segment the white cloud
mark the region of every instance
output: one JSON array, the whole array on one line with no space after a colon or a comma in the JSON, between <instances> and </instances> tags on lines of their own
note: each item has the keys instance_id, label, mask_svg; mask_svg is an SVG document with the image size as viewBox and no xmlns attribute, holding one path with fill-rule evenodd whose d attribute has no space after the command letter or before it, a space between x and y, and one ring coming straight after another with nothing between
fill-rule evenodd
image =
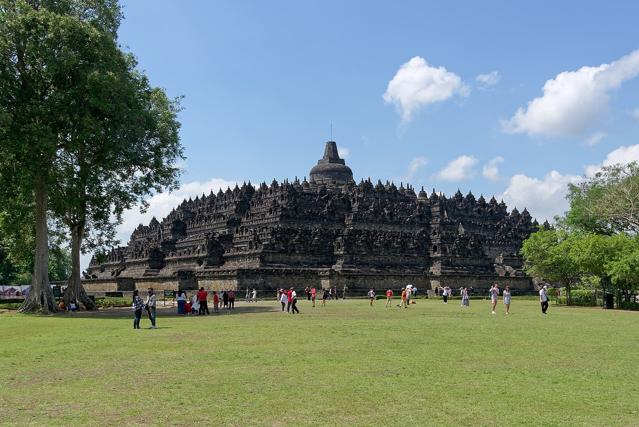
<instances>
[{"instance_id":1,"label":"white cloud","mask_svg":"<svg viewBox=\"0 0 639 427\"><path fill-rule=\"evenodd\" d=\"M501 78L500 74L496 71L492 71L492 72L484 74L480 74L476 76L476 80L482 88L486 89L494 86L498 84Z\"/></svg>"},{"instance_id":2,"label":"white cloud","mask_svg":"<svg viewBox=\"0 0 639 427\"><path fill-rule=\"evenodd\" d=\"M482 172L483 177L491 181L497 181L500 179L499 172L499 165L504 161L503 157L499 156L494 158L484 165Z\"/></svg>"},{"instance_id":3,"label":"white cloud","mask_svg":"<svg viewBox=\"0 0 639 427\"><path fill-rule=\"evenodd\" d=\"M340 158L345 159L349 157L351 153L350 149L346 147L338 147L338 154Z\"/></svg>"},{"instance_id":4,"label":"white cloud","mask_svg":"<svg viewBox=\"0 0 639 427\"><path fill-rule=\"evenodd\" d=\"M415 56L407 62L401 65L393 78L388 84L386 91L383 96L384 102L394 104L402 119L402 124L410 121L415 113L422 108L431 104L444 101L457 94L464 96L468 94L469 90L460 77L442 67L434 67L429 65L423 57Z\"/></svg>"},{"instance_id":5,"label":"white cloud","mask_svg":"<svg viewBox=\"0 0 639 427\"><path fill-rule=\"evenodd\" d=\"M407 172L401 179L404 181L408 182L412 180L420 169L428 163L428 159L425 157L414 157L409 164Z\"/></svg>"},{"instance_id":6,"label":"white cloud","mask_svg":"<svg viewBox=\"0 0 639 427\"><path fill-rule=\"evenodd\" d=\"M556 136L574 136L581 135L594 125L598 123L607 110L611 91L620 87L622 83L636 77L639 73L639 50L636 50L612 63L593 67L585 66L575 71L566 71L559 74L553 79L548 80L543 87L543 95L530 101L526 108L519 108L512 118L502 123L503 130L510 133L524 133L529 135Z\"/></svg>"},{"instance_id":7,"label":"white cloud","mask_svg":"<svg viewBox=\"0 0 639 427\"><path fill-rule=\"evenodd\" d=\"M441 180L448 181L459 181L467 179L471 177L475 174L474 168L478 161L474 156L462 155L449 163L442 170L437 173L436 177Z\"/></svg>"},{"instance_id":8,"label":"white cloud","mask_svg":"<svg viewBox=\"0 0 639 427\"><path fill-rule=\"evenodd\" d=\"M639 108L636 109L630 112L631 116L638 120L639 120Z\"/></svg>"},{"instance_id":9,"label":"white cloud","mask_svg":"<svg viewBox=\"0 0 639 427\"><path fill-rule=\"evenodd\" d=\"M609 153L601 164L597 165L590 165L586 167L586 176L593 176L604 166L609 166L617 164L627 164L635 161L639 161L639 144L628 146L621 146Z\"/></svg>"},{"instance_id":10,"label":"white cloud","mask_svg":"<svg viewBox=\"0 0 639 427\"><path fill-rule=\"evenodd\" d=\"M601 142L607 135L605 132L595 132L595 133L591 135L585 140L585 144L589 146L594 146Z\"/></svg>"},{"instance_id":11,"label":"white cloud","mask_svg":"<svg viewBox=\"0 0 639 427\"><path fill-rule=\"evenodd\" d=\"M508 187L500 196L511 209L515 207L521 210L526 207L534 218L541 222L545 220L552 221L555 215L560 215L567 211L569 204L565 197L569 183L575 184L582 180L582 177L571 175L565 175L553 170L542 179L527 176L522 174L518 174L511 177Z\"/></svg>"}]
</instances>

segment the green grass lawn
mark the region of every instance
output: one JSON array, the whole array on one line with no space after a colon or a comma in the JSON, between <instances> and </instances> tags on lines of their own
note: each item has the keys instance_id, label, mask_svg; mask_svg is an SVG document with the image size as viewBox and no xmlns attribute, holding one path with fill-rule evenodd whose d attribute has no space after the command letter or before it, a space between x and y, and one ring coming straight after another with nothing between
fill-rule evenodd
<instances>
[{"instance_id":1,"label":"green grass lawn","mask_svg":"<svg viewBox=\"0 0 639 427\"><path fill-rule=\"evenodd\" d=\"M187 318L159 315L157 330L133 330L128 310L84 317L69 314L44 317L0 313L0 424L78 425L314 425L639 425L639 313L583 308L550 307L548 316L541 315L537 302L514 299L511 316L505 316L500 303L498 315L491 315L488 301L472 301L469 311L462 311L457 300L446 305L438 301L420 300L408 309L385 309L381 300L371 308L365 300L328 302L327 307L312 308L306 301L300 302L301 316L279 313L275 301L241 306L232 314Z\"/></svg>"}]
</instances>

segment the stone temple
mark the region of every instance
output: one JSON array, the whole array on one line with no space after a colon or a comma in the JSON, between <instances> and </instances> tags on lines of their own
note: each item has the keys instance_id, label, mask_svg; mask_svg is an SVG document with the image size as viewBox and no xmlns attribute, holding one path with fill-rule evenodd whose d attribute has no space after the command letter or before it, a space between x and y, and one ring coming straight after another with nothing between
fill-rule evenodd
<instances>
[{"instance_id":1,"label":"stone temple","mask_svg":"<svg viewBox=\"0 0 639 427\"><path fill-rule=\"evenodd\" d=\"M140 225L133 233L127 246L114 249L100 259L93 258L85 275L84 284L89 292L122 291L152 287L159 289L243 289L255 287L259 290L305 286L348 288L353 294L372 288L380 290L390 287L396 289L412 284L424 290L439 286L487 288L494 282L521 290L532 290L532 280L523 273L519 251L523 240L539 228L526 209L508 211L504 203L458 192L450 198L434 192L429 195L422 189L417 195L411 186L365 180L355 183L351 170L339 156L335 142L329 140L325 147L324 155L310 171L309 180L253 185L249 184L184 201L161 221L153 218L148 225Z\"/></svg>"}]
</instances>

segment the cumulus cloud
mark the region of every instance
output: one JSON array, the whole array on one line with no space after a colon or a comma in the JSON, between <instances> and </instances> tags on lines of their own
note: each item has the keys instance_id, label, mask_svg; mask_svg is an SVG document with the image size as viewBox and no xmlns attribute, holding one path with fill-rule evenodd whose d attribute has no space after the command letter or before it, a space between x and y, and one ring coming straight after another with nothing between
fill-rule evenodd
<instances>
[{"instance_id":1,"label":"cumulus cloud","mask_svg":"<svg viewBox=\"0 0 639 427\"><path fill-rule=\"evenodd\" d=\"M383 97L385 102L394 104L402 119L402 123L407 123L412 119L414 114L422 108L435 103L444 101L457 94L464 96L470 91L459 76L443 67L436 67L429 65L423 57L415 56L407 62L402 64L388 85Z\"/></svg>"},{"instance_id":2,"label":"cumulus cloud","mask_svg":"<svg viewBox=\"0 0 639 427\"><path fill-rule=\"evenodd\" d=\"M340 158L345 159L349 157L351 153L350 149L346 147L338 147L338 154Z\"/></svg>"},{"instance_id":3,"label":"cumulus cloud","mask_svg":"<svg viewBox=\"0 0 639 427\"><path fill-rule=\"evenodd\" d=\"M567 211L569 204L565 197L567 193L568 184L575 184L581 181L583 178L579 176L569 175L565 175L553 170L547 174L541 179L520 174L515 175L511 177L507 188L500 196L510 208L516 207L520 210L526 207L534 218L541 222L545 220L552 221L554 216L562 214Z\"/></svg>"},{"instance_id":4,"label":"cumulus cloud","mask_svg":"<svg viewBox=\"0 0 639 427\"><path fill-rule=\"evenodd\" d=\"M618 88L625 82L639 75L639 49L631 53L615 61L595 67L585 66L575 71L566 71L547 81L543 88L543 95L530 101L526 107L519 108L511 119L502 122L502 130L511 133L522 133L530 135L553 136L576 136L581 135L601 120L607 110L611 91Z\"/></svg>"},{"instance_id":5,"label":"cumulus cloud","mask_svg":"<svg viewBox=\"0 0 639 427\"><path fill-rule=\"evenodd\" d=\"M407 172L401 179L404 181L408 182L412 180L420 169L428 163L428 159L425 157L414 157L409 164Z\"/></svg>"},{"instance_id":6,"label":"cumulus cloud","mask_svg":"<svg viewBox=\"0 0 639 427\"><path fill-rule=\"evenodd\" d=\"M621 146L609 153L608 154L601 164L595 165L590 165L586 167L586 176L593 176L604 166L609 166L617 164L627 164L635 161L639 162L639 144L628 146Z\"/></svg>"},{"instance_id":7,"label":"cumulus cloud","mask_svg":"<svg viewBox=\"0 0 639 427\"><path fill-rule=\"evenodd\" d=\"M484 74L480 74L476 76L476 80L482 88L486 89L494 86L498 84L501 78L500 74L496 71L492 71L492 72Z\"/></svg>"},{"instance_id":8,"label":"cumulus cloud","mask_svg":"<svg viewBox=\"0 0 639 427\"><path fill-rule=\"evenodd\" d=\"M595 133L591 135L585 140L585 144L589 146L594 146L601 142L607 135L605 132L595 132Z\"/></svg>"},{"instance_id":9,"label":"cumulus cloud","mask_svg":"<svg viewBox=\"0 0 639 427\"><path fill-rule=\"evenodd\" d=\"M437 178L444 181L461 181L472 177L475 173L475 167L478 161L474 156L462 155L449 163L440 171L436 175Z\"/></svg>"},{"instance_id":10,"label":"cumulus cloud","mask_svg":"<svg viewBox=\"0 0 639 427\"><path fill-rule=\"evenodd\" d=\"M484 165L482 172L482 176L487 179L491 181L497 181L500 179L499 170L499 164L503 163L504 159L500 156L494 158Z\"/></svg>"}]
</instances>

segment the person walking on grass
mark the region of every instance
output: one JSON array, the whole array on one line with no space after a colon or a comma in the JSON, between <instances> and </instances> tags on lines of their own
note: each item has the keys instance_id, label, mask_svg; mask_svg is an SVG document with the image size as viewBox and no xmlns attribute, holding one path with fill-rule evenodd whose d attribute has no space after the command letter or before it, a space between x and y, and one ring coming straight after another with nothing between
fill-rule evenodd
<instances>
[{"instance_id":1,"label":"person walking on grass","mask_svg":"<svg viewBox=\"0 0 639 427\"><path fill-rule=\"evenodd\" d=\"M222 294L223 304L223 308L228 309L228 292L225 290L224 289Z\"/></svg>"},{"instance_id":2,"label":"person walking on grass","mask_svg":"<svg viewBox=\"0 0 639 427\"><path fill-rule=\"evenodd\" d=\"M144 307L144 302L140 296L138 290L134 290L133 293L132 307L134 314L134 320L133 325L134 329L140 329L140 323L142 314L142 310Z\"/></svg>"},{"instance_id":3,"label":"person walking on grass","mask_svg":"<svg viewBox=\"0 0 639 427\"><path fill-rule=\"evenodd\" d=\"M497 283L494 283L491 288L490 290L491 306L492 314L496 314L495 310L498 300L499 293L499 289Z\"/></svg>"},{"instance_id":4,"label":"person walking on grass","mask_svg":"<svg viewBox=\"0 0 639 427\"><path fill-rule=\"evenodd\" d=\"M219 312L219 301L220 301L218 293L215 291L213 291L213 298L214 308L214 312L217 313Z\"/></svg>"},{"instance_id":5,"label":"person walking on grass","mask_svg":"<svg viewBox=\"0 0 639 427\"><path fill-rule=\"evenodd\" d=\"M286 292L287 298L287 313L290 313L291 307L292 309L293 295L293 288L291 288Z\"/></svg>"},{"instance_id":6,"label":"person walking on grass","mask_svg":"<svg viewBox=\"0 0 639 427\"><path fill-rule=\"evenodd\" d=\"M313 286L310 291L312 304L312 307L315 307L316 298L317 292L317 290L315 286Z\"/></svg>"},{"instance_id":7,"label":"person walking on grass","mask_svg":"<svg viewBox=\"0 0 639 427\"><path fill-rule=\"evenodd\" d=\"M279 298L279 302L281 303L282 311L283 313L286 309L286 306L288 301L288 297L286 291L285 293L284 289L280 289Z\"/></svg>"},{"instance_id":8,"label":"person walking on grass","mask_svg":"<svg viewBox=\"0 0 639 427\"><path fill-rule=\"evenodd\" d=\"M291 302L292 304L291 309L291 313L294 314L297 312L298 314L300 313L298 308L297 307L297 296L296 292L292 287L291 289Z\"/></svg>"},{"instance_id":9,"label":"person walking on grass","mask_svg":"<svg viewBox=\"0 0 639 427\"><path fill-rule=\"evenodd\" d=\"M257 303L257 291L254 287L252 291L251 298L252 302Z\"/></svg>"},{"instance_id":10,"label":"person walking on grass","mask_svg":"<svg viewBox=\"0 0 639 427\"><path fill-rule=\"evenodd\" d=\"M508 285L506 285L504 290L503 293L503 302L506 308L506 315L508 315L511 301L511 295L510 290Z\"/></svg>"},{"instance_id":11,"label":"person walking on grass","mask_svg":"<svg viewBox=\"0 0 639 427\"><path fill-rule=\"evenodd\" d=\"M462 307L469 308L469 298L468 289L464 287L461 288L461 292L462 304L461 302Z\"/></svg>"},{"instance_id":12,"label":"person walking on grass","mask_svg":"<svg viewBox=\"0 0 639 427\"><path fill-rule=\"evenodd\" d=\"M547 285L545 285L540 289L539 294L539 298L541 306L541 309L543 314L547 314L547 311L549 303L548 300Z\"/></svg>"},{"instance_id":13,"label":"person walking on grass","mask_svg":"<svg viewBox=\"0 0 639 427\"><path fill-rule=\"evenodd\" d=\"M201 315L205 315L203 314L209 315L210 313L208 308L207 297L208 296L206 291L205 291L203 287L201 287L197 294L198 301L200 306L198 314Z\"/></svg>"},{"instance_id":14,"label":"person walking on grass","mask_svg":"<svg viewBox=\"0 0 639 427\"><path fill-rule=\"evenodd\" d=\"M445 304L447 304L448 300L449 293L448 289L449 290L448 286L447 286L443 288L443 294L442 292L443 302Z\"/></svg>"},{"instance_id":15,"label":"person walking on grass","mask_svg":"<svg viewBox=\"0 0 639 427\"><path fill-rule=\"evenodd\" d=\"M234 306L236 296L235 291L232 290L228 292L229 305L228 309L230 310L234 310L235 307Z\"/></svg>"},{"instance_id":16,"label":"person walking on grass","mask_svg":"<svg viewBox=\"0 0 639 427\"><path fill-rule=\"evenodd\" d=\"M386 300L385 306L386 308L391 307L392 307L392 301L393 293L392 289L388 288L386 292L387 302Z\"/></svg>"},{"instance_id":17,"label":"person walking on grass","mask_svg":"<svg viewBox=\"0 0 639 427\"><path fill-rule=\"evenodd\" d=\"M402 288L401 292L401 296L399 308L407 308L406 303L406 294L407 292L405 288Z\"/></svg>"},{"instance_id":18,"label":"person walking on grass","mask_svg":"<svg viewBox=\"0 0 639 427\"><path fill-rule=\"evenodd\" d=\"M156 296L154 292L153 288L148 288L148 295L145 307L148 313L149 318L151 322L151 327L148 329L156 329Z\"/></svg>"},{"instance_id":19,"label":"person walking on grass","mask_svg":"<svg viewBox=\"0 0 639 427\"><path fill-rule=\"evenodd\" d=\"M407 285L406 288L406 307L410 306L410 301L412 294L412 287L411 285Z\"/></svg>"},{"instance_id":20,"label":"person walking on grass","mask_svg":"<svg viewBox=\"0 0 639 427\"><path fill-rule=\"evenodd\" d=\"M329 295L329 291L326 289L323 290L322 302L322 306L325 306L326 304L326 300L328 299Z\"/></svg>"},{"instance_id":21,"label":"person walking on grass","mask_svg":"<svg viewBox=\"0 0 639 427\"><path fill-rule=\"evenodd\" d=\"M370 301L370 305L372 308L375 298L375 293L373 289L371 288L368 292L368 294L367 294Z\"/></svg>"}]
</instances>

